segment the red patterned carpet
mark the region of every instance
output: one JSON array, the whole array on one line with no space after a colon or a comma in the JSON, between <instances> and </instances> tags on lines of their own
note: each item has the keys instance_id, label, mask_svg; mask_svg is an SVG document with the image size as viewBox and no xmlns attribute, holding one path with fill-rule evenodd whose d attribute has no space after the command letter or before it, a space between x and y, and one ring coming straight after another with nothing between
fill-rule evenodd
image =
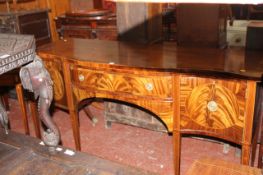
<instances>
[{"instance_id":1,"label":"red patterned carpet","mask_svg":"<svg viewBox=\"0 0 263 175\"><path fill-rule=\"evenodd\" d=\"M107 130L104 126L103 111L93 107L91 109L94 116L98 117L98 123L93 127L90 120L82 110L79 114L80 120L80 131L81 135L82 151L106 159L114 161L158 173L162 175L173 175L173 155L172 136L167 134L121 124L113 123L111 128ZM215 142L205 139L202 140L194 138L184 137L182 140L181 165L181 175L184 175L188 168L190 167L194 160L203 157L213 157L231 161L232 162L239 162L240 158L235 155L236 147L230 146L228 153L223 153L223 144L219 142ZM65 112L57 109L53 115L54 122L58 125L61 133L63 146L74 149L74 144L69 115ZM10 98L10 110L9 114L11 129L18 132L24 133L21 117L21 114L19 106L16 100ZM29 121L30 129L30 134L34 137L34 130L32 122L30 117Z\"/></svg>"}]
</instances>

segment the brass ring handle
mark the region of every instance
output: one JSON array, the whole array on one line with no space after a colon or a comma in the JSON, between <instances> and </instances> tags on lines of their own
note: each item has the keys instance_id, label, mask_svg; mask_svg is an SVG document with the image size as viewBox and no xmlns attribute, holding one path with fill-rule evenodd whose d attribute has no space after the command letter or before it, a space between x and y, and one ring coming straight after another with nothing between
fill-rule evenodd
<instances>
[{"instance_id":1,"label":"brass ring handle","mask_svg":"<svg viewBox=\"0 0 263 175\"><path fill-rule=\"evenodd\" d=\"M207 107L210 112L215 112L218 108L218 104L214 101L212 100L207 103Z\"/></svg>"},{"instance_id":2,"label":"brass ring handle","mask_svg":"<svg viewBox=\"0 0 263 175\"><path fill-rule=\"evenodd\" d=\"M80 74L79 77L78 75L79 81L84 81L85 78L84 75Z\"/></svg>"},{"instance_id":3,"label":"brass ring handle","mask_svg":"<svg viewBox=\"0 0 263 175\"><path fill-rule=\"evenodd\" d=\"M148 91L152 91L154 88L153 84L151 83L147 83L146 82L145 87Z\"/></svg>"}]
</instances>

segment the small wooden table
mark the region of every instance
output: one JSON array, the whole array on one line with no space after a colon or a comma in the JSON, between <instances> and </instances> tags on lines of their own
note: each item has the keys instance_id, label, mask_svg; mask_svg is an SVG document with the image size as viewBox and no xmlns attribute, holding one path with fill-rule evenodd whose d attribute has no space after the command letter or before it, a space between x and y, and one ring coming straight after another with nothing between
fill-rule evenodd
<instances>
[{"instance_id":1,"label":"small wooden table","mask_svg":"<svg viewBox=\"0 0 263 175\"><path fill-rule=\"evenodd\" d=\"M54 124L49 114L49 107L53 98L53 94L52 81L49 74L43 65L41 59L36 56L35 49L35 41L34 36L30 35L4 34L0 34L0 75L5 73L16 68L22 67L20 70L20 77L23 87L27 90L33 92L36 99L38 98L38 108L41 120L45 123L49 130L43 132L42 137L46 145L50 146L52 149L58 145L59 139L59 133L57 128ZM8 118L6 113L1 103L0 104L0 123L4 126L6 134L8 134ZM20 92L22 93L21 85L20 88ZM18 97L22 98L20 93Z\"/></svg>"},{"instance_id":2,"label":"small wooden table","mask_svg":"<svg viewBox=\"0 0 263 175\"><path fill-rule=\"evenodd\" d=\"M51 75L54 82L55 98L56 102L62 102L66 98L71 119L76 148L77 150L81 149L78 114L78 104L88 98L114 99L142 107L158 117L166 127L168 132L173 133L174 143L174 154L175 174L179 175L181 140L181 134L194 134L214 137L226 140L242 146L242 154L241 163L249 164L256 89L256 84L260 81L263 70L263 54L259 52L247 52L243 49L237 48L222 49L187 47L178 47L172 43L168 43L152 45L143 45L124 42L95 40L69 39L65 41L58 41L44 46L38 53L44 61Z\"/></svg>"},{"instance_id":3,"label":"small wooden table","mask_svg":"<svg viewBox=\"0 0 263 175\"><path fill-rule=\"evenodd\" d=\"M20 67L32 61L33 61L34 57L35 47L35 41L33 36L23 35L0 34L0 75L1 75L12 70ZM0 119L1 123L5 128L6 132L8 132L7 129L7 115L0 101L0 107L1 115ZM17 85L16 88L17 89L19 102L23 109L25 108L22 97L22 89L21 85ZM23 113L24 123L27 127L28 126L25 122L27 122L26 117L24 111ZM26 127L26 131L27 133L28 129L29 128Z\"/></svg>"}]
</instances>

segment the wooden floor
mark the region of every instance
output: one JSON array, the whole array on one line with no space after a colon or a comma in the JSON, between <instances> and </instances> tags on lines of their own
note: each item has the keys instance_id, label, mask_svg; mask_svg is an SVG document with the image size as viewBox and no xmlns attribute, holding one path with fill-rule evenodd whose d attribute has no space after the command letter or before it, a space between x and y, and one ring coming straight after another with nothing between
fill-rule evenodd
<instances>
[{"instance_id":1,"label":"wooden floor","mask_svg":"<svg viewBox=\"0 0 263 175\"><path fill-rule=\"evenodd\" d=\"M92 107L91 111L93 115L97 117L98 123L94 126L83 110L79 112L81 140L83 153L85 153L121 164L151 172L161 175L174 175L173 156L173 141L172 136L165 133L153 131L137 127L114 123L111 128L105 128L104 111ZM240 147L236 145L230 145L225 149L223 142L220 141L197 137L182 137L181 164L181 175L185 175L194 162L195 160L206 157L210 157L234 163L240 163L240 151ZM71 149L75 148L73 136L69 114L63 110L56 109L52 116L60 131L61 135L61 144L66 147ZM17 100L9 99L10 105L9 118L11 130L21 133L25 133L21 116L21 111L19 106ZM29 121L30 135L35 137L33 124L31 116L29 116Z\"/></svg>"},{"instance_id":2,"label":"wooden floor","mask_svg":"<svg viewBox=\"0 0 263 175\"><path fill-rule=\"evenodd\" d=\"M61 150L56 152L51 155L46 146L40 145L41 141L35 138L12 132L7 135L5 133L1 128L0 133L0 174L3 175L74 175L136 175L154 175L148 172L122 165L109 161L93 156L83 153L77 152L61 147L60 146ZM65 153L72 153L75 155L70 155Z\"/></svg>"}]
</instances>

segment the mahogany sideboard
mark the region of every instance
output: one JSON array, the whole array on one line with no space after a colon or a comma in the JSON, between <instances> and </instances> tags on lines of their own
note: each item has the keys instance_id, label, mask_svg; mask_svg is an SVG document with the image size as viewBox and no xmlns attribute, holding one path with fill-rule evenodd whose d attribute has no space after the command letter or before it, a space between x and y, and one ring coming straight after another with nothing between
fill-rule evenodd
<instances>
[{"instance_id":1,"label":"mahogany sideboard","mask_svg":"<svg viewBox=\"0 0 263 175\"><path fill-rule=\"evenodd\" d=\"M249 52L239 48L218 49L210 48L179 47L172 43L166 43L151 45L142 45L124 42L80 39L69 39L65 41L58 41L44 46L37 52L44 61L54 82L54 100L61 103L63 98L67 98L68 107L71 119L76 149L81 150L78 114L78 104L88 98L114 99L127 102L145 109L159 118L166 127L168 132L173 133L174 147L174 156L175 174L180 175L180 164L181 134L196 134L218 138L238 144L242 146L242 156L241 161L244 165L249 163L256 89L256 84L260 79L263 72L263 54L259 52Z\"/></svg>"}]
</instances>

